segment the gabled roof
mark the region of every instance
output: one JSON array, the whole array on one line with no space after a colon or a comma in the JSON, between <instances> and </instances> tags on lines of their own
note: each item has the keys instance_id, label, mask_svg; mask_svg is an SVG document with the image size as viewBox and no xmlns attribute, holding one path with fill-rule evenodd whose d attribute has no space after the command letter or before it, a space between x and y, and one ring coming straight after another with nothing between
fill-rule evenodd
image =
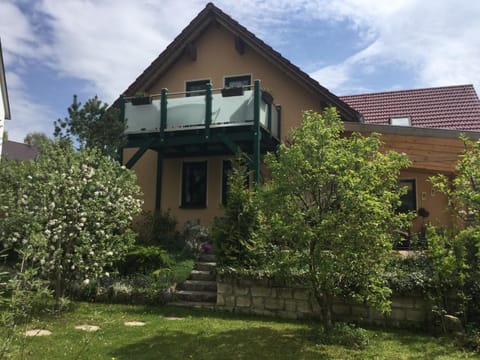
<instances>
[{"instance_id":1,"label":"gabled roof","mask_svg":"<svg viewBox=\"0 0 480 360\"><path fill-rule=\"evenodd\" d=\"M4 141L2 148L2 157L10 160L25 161L30 160L34 160L38 154L38 150L35 146L17 142L11 141Z\"/></svg>"},{"instance_id":2,"label":"gabled roof","mask_svg":"<svg viewBox=\"0 0 480 360\"><path fill-rule=\"evenodd\" d=\"M363 115L365 124L388 124L391 117L411 117L411 126L416 127L446 129L469 131L480 131L480 101L472 85L453 86L408 90L344 96L339 97L344 101Z\"/></svg>"},{"instance_id":3,"label":"gabled roof","mask_svg":"<svg viewBox=\"0 0 480 360\"><path fill-rule=\"evenodd\" d=\"M361 118L358 113L296 66L228 15L210 2L173 41L128 88L124 93L126 96L132 96L136 93L148 89L155 81L160 76L167 71L170 66L181 56L184 54L185 48L188 44L194 41L205 31L210 24L216 23L222 26L240 38L248 46L256 51L266 59L279 68L285 73L305 87L322 97L328 105L335 106L345 120L352 121L357 121Z\"/></svg>"},{"instance_id":4,"label":"gabled roof","mask_svg":"<svg viewBox=\"0 0 480 360\"><path fill-rule=\"evenodd\" d=\"M11 118L9 102L7 88L6 81L4 64L3 59L1 44L1 40L0 43L0 87L3 100L3 103L5 115L5 119L9 119Z\"/></svg>"}]
</instances>

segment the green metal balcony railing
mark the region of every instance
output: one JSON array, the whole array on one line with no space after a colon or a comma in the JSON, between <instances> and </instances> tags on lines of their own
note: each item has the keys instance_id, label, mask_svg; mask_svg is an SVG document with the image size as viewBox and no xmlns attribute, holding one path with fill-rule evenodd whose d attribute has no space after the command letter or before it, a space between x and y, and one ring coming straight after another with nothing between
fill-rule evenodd
<instances>
[{"instance_id":1,"label":"green metal balcony railing","mask_svg":"<svg viewBox=\"0 0 480 360\"><path fill-rule=\"evenodd\" d=\"M147 98L146 104L134 105L138 98L132 97L124 97L124 115L127 125L126 134L161 133L194 129L204 129L208 135L210 128L233 126L239 126L253 124L258 120L260 126L266 129L275 138L280 138L281 118L281 111L280 106L274 105L271 95L260 89L260 81L256 80L254 86L234 89L213 89L208 85L204 95L198 96L185 96L189 93L176 93L168 94L168 89L162 89L161 94L152 95ZM255 102L255 98L261 100Z\"/></svg>"}]
</instances>

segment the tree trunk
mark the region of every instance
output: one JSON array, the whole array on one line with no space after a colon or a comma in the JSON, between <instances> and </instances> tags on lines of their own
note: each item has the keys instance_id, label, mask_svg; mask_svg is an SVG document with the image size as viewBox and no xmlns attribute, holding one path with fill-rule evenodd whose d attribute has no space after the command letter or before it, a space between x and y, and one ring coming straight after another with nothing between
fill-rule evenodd
<instances>
[{"instance_id":1,"label":"tree trunk","mask_svg":"<svg viewBox=\"0 0 480 360\"><path fill-rule=\"evenodd\" d=\"M334 322L332 314L333 314L332 310L333 300L332 302L333 297L329 295L321 294L318 289L314 289L314 296L316 300L320 307L320 312L322 325L326 333L330 333L332 331Z\"/></svg>"},{"instance_id":2,"label":"tree trunk","mask_svg":"<svg viewBox=\"0 0 480 360\"><path fill-rule=\"evenodd\" d=\"M64 294L63 295L64 288L63 290L62 278L62 274L60 269L57 269L55 283L55 310L59 313L62 309L62 302L61 300Z\"/></svg>"}]
</instances>

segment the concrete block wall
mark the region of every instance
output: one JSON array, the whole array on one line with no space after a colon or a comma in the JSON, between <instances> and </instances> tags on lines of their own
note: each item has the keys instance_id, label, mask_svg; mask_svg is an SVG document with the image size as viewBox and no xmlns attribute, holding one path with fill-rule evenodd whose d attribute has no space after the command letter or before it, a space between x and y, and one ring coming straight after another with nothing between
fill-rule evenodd
<instances>
[{"instance_id":1,"label":"concrete block wall","mask_svg":"<svg viewBox=\"0 0 480 360\"><path fill-rule=\"evenodd\" d=\"M267 280L240 280L220 275L217 279L217 308L243 313L282 317L292 319L319 318L320 307L306 289L299 287L284 287L276 286ZM420 296L413 295L403 296L393 295L391 313L385 316L376 310L368 306L350 301L337 300L334 304L333 308L335 319L363 324L386 324L396 327L409 327L414 326L423 327L428 324L429 314L428 303Z\"/></svg>"}]
</instances>

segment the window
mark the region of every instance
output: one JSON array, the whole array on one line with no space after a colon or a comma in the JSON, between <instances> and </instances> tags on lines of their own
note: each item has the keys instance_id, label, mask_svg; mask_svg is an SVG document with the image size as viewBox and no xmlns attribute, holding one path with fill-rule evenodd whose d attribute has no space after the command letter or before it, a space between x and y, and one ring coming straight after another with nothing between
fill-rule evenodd
<instances>
[{"instance_id":1,"label":"window","mask_svg":"<svg viewBox=\"0 0 480 360\"><path fill-rule=\"evenodd\" d=\"M187 81L186 84L186 95L187 97L194 96L198 96L205 95L206 91L206 87L210 82L210 80L197 80L193 81Z\"/></svg>"},{"instance_id":2,"label":"window","mask_svg":"<svg viewBox=\"0 0 480 360\"><path fill-rule=\"evenodd\" d=\"M207 179L207 161L201 162L183 162L182 181L182 192L181 207L190 208L202 208L206 207Z\"/></svg>"},{"instance_id":3,"label":"window","mask_svg":"<svg viewBox=\"0 0 480 360\"><path fill-rule=\"evenodd\" d=\"M390 124L396 126L411 126L411 118L408 116L404 116L400 117L391 117L390 120Z\"/></svg>"},{"instance_id":4,"label":"window","mask_svg":"<svg viewBox=\"0 0 480 360\"><path fill-rule=\"evenodd\" d=\"M401 203L399 210L401 212L405 212L416 211L416 184L414 179L404 180L406 179L399 180L399 187L407 187L407 192L400 197Z\"/></svg>"},{"instance_id":5,"label":"window","mask_svg":"<svg viewBox=\"0 0 480 360\"><path fill-rule=\"evenodd\" d=\"M226 88L235 87L239 87L250 86L251 84L251 76L249 75L244 75L240 76L237 76L225 77L224 83L224 87Z\"/></svg>"}]
</instances>

